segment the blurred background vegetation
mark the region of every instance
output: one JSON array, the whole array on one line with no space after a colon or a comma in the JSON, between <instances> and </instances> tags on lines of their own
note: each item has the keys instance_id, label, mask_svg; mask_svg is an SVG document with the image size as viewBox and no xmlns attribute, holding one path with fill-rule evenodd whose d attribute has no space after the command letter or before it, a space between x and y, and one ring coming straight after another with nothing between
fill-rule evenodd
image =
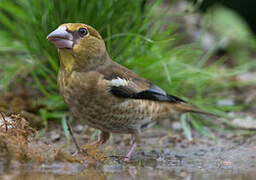
<instances>
[{"instance_id":1,"label":"blurred background vegetation","mask_svg":"<svg viewBox=\"0 0 256 180\"><path fill-rule=\"evenodd\" d=\"M106 43L109 54L113 59L153 82L169 92L183 98L205 110L223 115L229 112L255 112L256 102L255 94L249 97L256 89L255 85L256 55L256 43L253 26L245 16L240 16L240 12L222 3L213 3L202 0L194 1L181 0L177 1L143 0L124 0L120 1L114 0L101 1L89 0L50 0L46 1L30 0L0 0L0 89L1 93L0 102L0 111L18 113L22 111L24 115L45 126L51 120L61 120L65 119L67 112L66 106L58 93L56 82L59 63L56 48L45 39L47 35L61 24L69 22L80 22L92 25L100 32ZM184 130L190 124L199 131L204 132L206 127L216 127L198 118L194 118L191 123L183 122Z\"/></svg>"}]
</instances>

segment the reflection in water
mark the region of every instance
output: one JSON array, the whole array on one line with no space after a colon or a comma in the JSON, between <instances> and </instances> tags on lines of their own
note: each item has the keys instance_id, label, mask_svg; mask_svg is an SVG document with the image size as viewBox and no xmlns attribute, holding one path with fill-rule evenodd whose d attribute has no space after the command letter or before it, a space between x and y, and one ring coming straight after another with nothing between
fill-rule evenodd
<instances>
[{"instance_id":1,"label":"reflection in water","mask_svg":"<svg viewBox=\"0 0 256 180\"><path fill-rule=\"evenodd\" d=\"M209 173L197 172L190 173L183 171L178 172L171 170L164 169L166 170L154 170L151 168L137 168L133 167L126 170L119 172L114 172L108 173L100 171L94 170L84 170L78 173L72 174L66 174L67 172L61 174L57 174L46 172L20 172L16 174L15 173L11 174L9 173L2 175L0 175L0 179L3 180L46 180L73 180L73 179L77 180L81 179L92 180L139 180L145 179L150 180L161 180L172 179L177 180L175 179L196 180L205 179L209 180L222 179L242 180L241 179L251 180L255 179L256 172L249 174L224 174L226 173L220 174Z\"/></svg>"},{"instance_id":2,"label":"reflection in water","mask_svg":"<svg viewBox=\"0 0 256 180\"><path fill-rule=\"evenodd\" d=\"M112 157L105 161L104 162L83 164L78 163L58 162L43 164L22 163L13 160L9 161L6 159L0 159L0 180L56 180L73 179L77 180L81 179L92 180L158 180L174 179L195 180L205 179L209 180L222 179L243 180L241 179L250 180L254 180L256 176L255 165L255 159L253 159L253 152L249 153L243 149L239 149L239 154L244 153L243 156L239 156L233 157L236 151L231 151L233 152L228 154L221 153L222 157L218 159L214 155L219 151L214 151L214 153L202 154L202 150L190 148L190 153L188 155L185 153L178 156L175 154L168 159L168 157L155 159L151 158L144 159L146 158L137 159L128 163L125 163L118 158ZM250 159L244 157L252 157ZM222 160L224 156L226 159Z\"/></svg>"}]
</instances>

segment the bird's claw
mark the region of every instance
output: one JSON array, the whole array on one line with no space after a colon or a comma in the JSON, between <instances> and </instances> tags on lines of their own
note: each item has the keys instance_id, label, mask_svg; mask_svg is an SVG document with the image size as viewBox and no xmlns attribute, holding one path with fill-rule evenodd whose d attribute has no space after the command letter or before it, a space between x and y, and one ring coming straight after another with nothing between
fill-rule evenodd
<instances>
[{"instance_id":1,"label":"bird's claw","mask_svg":"<svg viewBox=\"0 0 256 180\"><path fill-rule=\"evenodd\" d=\"M125 157L124 160L124 162L129 162L130 160L130 158L129 157Z\"/></svg>"}]
</instances>

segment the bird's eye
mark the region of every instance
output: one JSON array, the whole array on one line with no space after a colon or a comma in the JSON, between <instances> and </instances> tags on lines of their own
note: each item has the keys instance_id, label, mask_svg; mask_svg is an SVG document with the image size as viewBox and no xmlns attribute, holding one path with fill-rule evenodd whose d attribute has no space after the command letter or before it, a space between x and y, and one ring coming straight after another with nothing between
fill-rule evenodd
<instances>
[{"instance_id":1,"label":"bird's eye","mask_svg":"<svg viewBox=\"0 0 256 180\"><path fill-rule=\"evenodd\" d=\"M78 31L80 36L82 37L88 34L88 33L87 29L83 28L80 28Z\"/></svg>"}]
</instances>

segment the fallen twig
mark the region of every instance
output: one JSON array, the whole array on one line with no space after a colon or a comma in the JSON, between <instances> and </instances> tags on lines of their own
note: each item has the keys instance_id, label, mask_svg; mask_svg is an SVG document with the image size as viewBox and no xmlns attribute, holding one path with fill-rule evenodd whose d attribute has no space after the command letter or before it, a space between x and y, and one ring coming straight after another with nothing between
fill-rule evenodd
<instances>
[{"instance_id":1,"label":"fallen twig","mask_svg":"<svg viewBox=\"0 0 256 180\"><path fill-rule=\"evenodd\" d=\"M2 112L0 112L1 115L4 123L6 132L8 131L7 121L6 120Z\"/></svg>"}]
</instances>

